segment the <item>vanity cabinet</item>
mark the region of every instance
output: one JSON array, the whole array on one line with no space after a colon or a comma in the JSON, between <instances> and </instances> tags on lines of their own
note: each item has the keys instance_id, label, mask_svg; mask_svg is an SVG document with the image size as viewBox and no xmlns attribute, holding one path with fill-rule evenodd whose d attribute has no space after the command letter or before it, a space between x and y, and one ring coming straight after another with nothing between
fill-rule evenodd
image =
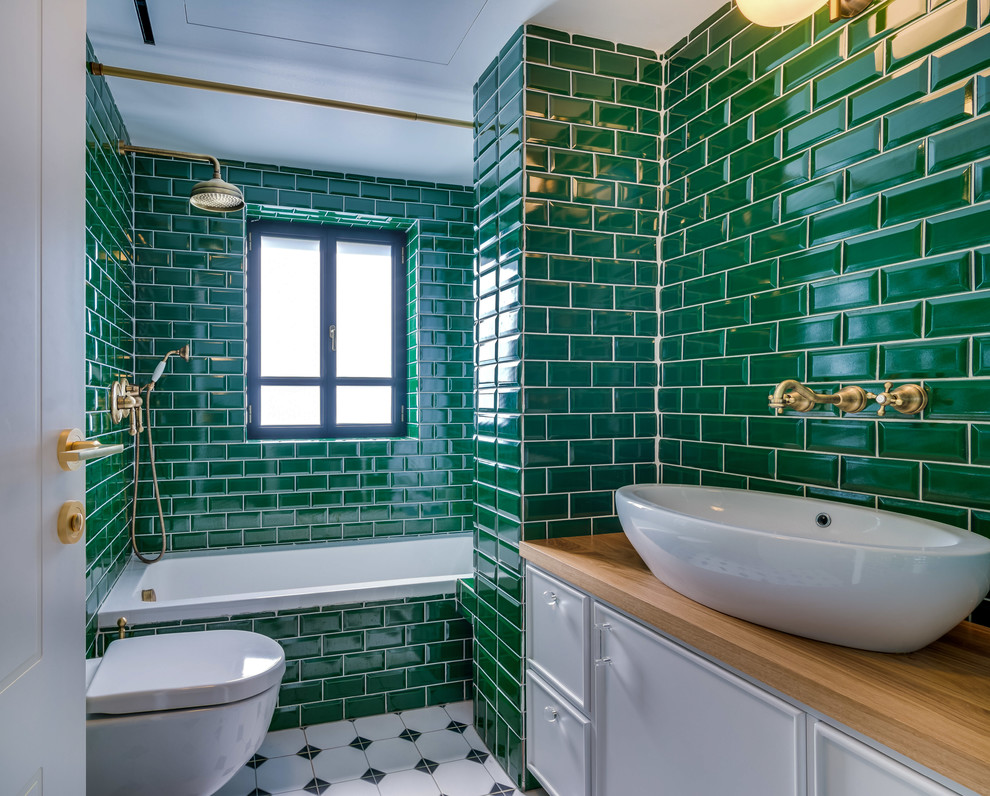
<instances>
[{"instance_id":1,"label":"vanity cabinet","mask_svg":"<svg viewBox=\"0 0 990 796\"><path fill-rule=\"evenodd\" d=\"M529 768L551 796L712 796L717 793L738 796L946 796L973 792L948 789L787 701L586 593L528 564L527 569L527 752Z\"/></svg>"}]
</instances>

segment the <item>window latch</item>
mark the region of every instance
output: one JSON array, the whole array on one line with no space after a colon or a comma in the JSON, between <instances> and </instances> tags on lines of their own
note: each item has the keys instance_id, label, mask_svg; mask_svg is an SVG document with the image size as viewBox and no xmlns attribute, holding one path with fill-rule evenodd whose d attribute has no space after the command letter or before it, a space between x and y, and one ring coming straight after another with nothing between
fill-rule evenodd
<instances>
[{"instance_id":1,"label":"window latch","mask_svg":"<svg viewBox=\"0 0 990 796\"><path fill-rule=\"evenodd\" d=\"M331 353L336 351L336 327L333 323L329 327L329 339Z\"/></svg>"}]
</instances>

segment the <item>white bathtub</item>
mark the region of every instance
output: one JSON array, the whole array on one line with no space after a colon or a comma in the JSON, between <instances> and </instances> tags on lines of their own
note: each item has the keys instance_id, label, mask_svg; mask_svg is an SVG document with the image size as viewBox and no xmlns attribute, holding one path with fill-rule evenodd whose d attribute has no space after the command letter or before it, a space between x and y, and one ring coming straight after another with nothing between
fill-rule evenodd
<instances>
[{"instance_id":1,"label":"white bathtub","mask_svg":"<svg viewBox=\"0 0 990 796\"><path fill-rule=\"evenodd\" d=\"M457 579L472 576L472 535L460 533L423 537L382 540L369 540L282 548L246 549L167 554L163 560L150 566L132 558L98 612L99 627L113 627L122 615L130 625L189 619L201 619L239 614L453 593ZM154 589L156 602L142 601L142 590Z\"/></svg>"}]
</instances>

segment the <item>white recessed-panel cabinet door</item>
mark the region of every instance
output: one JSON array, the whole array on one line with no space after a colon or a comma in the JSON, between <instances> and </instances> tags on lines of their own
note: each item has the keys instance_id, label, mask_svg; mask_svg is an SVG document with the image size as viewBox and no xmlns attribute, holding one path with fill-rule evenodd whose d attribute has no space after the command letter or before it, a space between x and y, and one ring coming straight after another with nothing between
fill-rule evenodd
<instances>
[{"instance_id":1,"label":"white recessed-panel cabinet door","mask_svg":"<svg viewBox=\"0 0 990 796\"><path fill-rule=\"evenodd\" d=\"M952 796L953 792L861 742L821 722L817 722L814 729L813 766L814 796Z\"/></svg>"},{"instance_id":2,"label":"white recessed-panel cabinet door","mask_svg":"<svg viewBox=\"0 0 990 796\"><path fill-rule=\"evenodd\" d=\"M627 796L644 793L653 796L712 796L719 793L735 796L801 796L806 792L805 723L804 713L606 607L596 604L594 612L597 642L595 764L598 796Z\"/></svg>"}]
</instances>

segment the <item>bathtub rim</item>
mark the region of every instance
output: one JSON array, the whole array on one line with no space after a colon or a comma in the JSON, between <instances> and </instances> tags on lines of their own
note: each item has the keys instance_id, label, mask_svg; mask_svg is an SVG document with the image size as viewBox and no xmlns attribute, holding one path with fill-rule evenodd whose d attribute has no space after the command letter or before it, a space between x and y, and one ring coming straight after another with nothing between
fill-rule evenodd
<instances>
[{"instance_id":1,"label":"bathtub rim","mask_svg":"<svg viewBox=\"0 0 990 796\"><path fill-rule=\"evenodd\" d=\"M137 587L148 566L132 556L97 611L97 630L115 629L118 617L125 616L129 625L141 625L188 620L197 620L357 603L454 594L458 580L473 577L473 562L469 556L465 570L454 574L372 581L361 581L315 588L307 587L261 592L244 592L227 594L208 600L199 597L159 602L143 603L137 600ZM280 546L269 545L247 548L223 548L215 550L183 551L167 554L171 559L228 556L360 546L431 540L462 539L473 541L473 532L453 532L409 537L395 537Z\"/></svg>"}]
</instances>

